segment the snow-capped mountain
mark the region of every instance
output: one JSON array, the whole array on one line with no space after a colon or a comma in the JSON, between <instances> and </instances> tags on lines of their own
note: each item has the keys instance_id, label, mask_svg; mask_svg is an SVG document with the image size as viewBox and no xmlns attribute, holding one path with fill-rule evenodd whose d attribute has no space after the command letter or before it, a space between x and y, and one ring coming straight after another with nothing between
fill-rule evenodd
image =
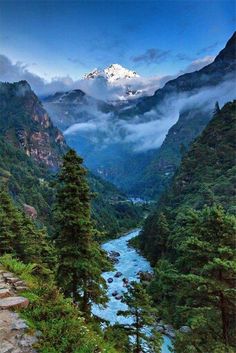
<instances>
[{"instance_id":1,"label":"snow-capped mountain","mask_svg":"<svg viewBox=\"0 0 236 353\"><path fill-rule=\"evenodd\" d=\"M83 79L93 79L98 77L102 77L106 79L111 84L119 80L124 79L129 79L133 78L140 77L135 71L132 71L125 68L118 64L113 64L108 67L104 69L95 69L89 73L84 75Z\"/></svg>"}]
</instances>

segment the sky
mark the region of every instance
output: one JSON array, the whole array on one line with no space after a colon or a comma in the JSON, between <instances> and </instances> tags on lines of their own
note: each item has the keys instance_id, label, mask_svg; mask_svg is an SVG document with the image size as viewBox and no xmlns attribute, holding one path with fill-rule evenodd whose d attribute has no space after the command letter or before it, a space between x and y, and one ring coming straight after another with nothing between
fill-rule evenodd
<instances>
[{"instance_id":1,"label":"sky","mask_svg":"<svg viewBox=\"0 0 236 353\"><path fill-rule=\"evenodd\" d=\"M34 0L22 1L0 0L0 54L4 58L0 63L0 81L5 69L4 65L8 65L8 70L13 65L15 69L29 72L47 80L63 77L74 80L78 80L86 73L97 67L103 68L113 63L118 63L137 72L142 76L147 77L173 75L193 66L193 69L202 62L206 64L212 61L216 54L223 48L235 29L236 19L236 2L228 0L222 1L212 0L164 1L133 1L129 0L83 1Z\"/></svg>"}]
</instances>

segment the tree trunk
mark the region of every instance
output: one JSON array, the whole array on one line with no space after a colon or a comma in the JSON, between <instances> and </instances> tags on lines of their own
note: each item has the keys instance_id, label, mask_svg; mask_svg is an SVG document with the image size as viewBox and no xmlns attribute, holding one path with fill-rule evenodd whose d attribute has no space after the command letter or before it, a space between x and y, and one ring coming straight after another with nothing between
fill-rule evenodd
<instances>
[{"instance_id":1,"label":"tree trunk","mask_svg":"<svg viewBox=\"0 0 236 353\"><path fill-rule=\"evenodd\" d=\"M84 292L82 300L82 311L84 312L85 316L85 318L89 318L90 314L90 310L89 299L87 290L84 290Z\"/></svg>"}]
</instances>

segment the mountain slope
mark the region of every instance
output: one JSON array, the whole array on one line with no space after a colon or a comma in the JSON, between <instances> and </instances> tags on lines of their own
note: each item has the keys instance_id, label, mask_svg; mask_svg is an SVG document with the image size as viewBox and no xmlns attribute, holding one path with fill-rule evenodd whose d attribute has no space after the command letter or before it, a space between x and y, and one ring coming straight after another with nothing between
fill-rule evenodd
<instances>
[{"instance_id":1,"label":"mountain slope","mask_svg":"<svg viewBox=\"0 0 236 353\"><path fill-rule=\"evenodd\" d=\"M189 151L183 159L178 170L175 175L172 185L169 191L163 195L155 213L147 219L141 238L142 242L142 246L146 253L155 261L159 253L158 248L155 248L155 239L158 239L158 220L160 212L165 212L168 218L170 225L174 223L179 212L187 207L191 207L195 209L200 209L205 205L211 205L215 203L223 205L225 209L232 213L236 213L235 205L236 203L236 170L235 166L236 154L236 144L235 140L236 132L236 100L225 105L222 109L217 112L202 133L192 145Z\"/></svg>"},{"instance_id":2,"label":"mountain slope","mask_svg":"<svg viewBox=\"0 0 236 353\"><path fill-rule=\"evenodd\" d=\"M28 204L36 208L38 216L38 221L47 225L51 230L51 208L53 201L53 189L50 182L53 180L53 175L58 169L60 165L62 156L68 147L61 132L52 123L50 118L38 99L26 81L11 84L7 83L0 83L0 181L8 186L11 194L19 205ZM126 196L119 191L113 186L99 178L89 174L89 181L93 192L98 193L97 197L93 201L93 218L97 223L99 229L113 236L132 227L136 226L140 218L140 214L130 202L125 202ZM119 203L126 204L127 216L123 211L119 209Z\"/></svg>"},{"instance_id":3,"label":"mountain slope","mask_svg":"<svg viewBox=\"0 0 236 353\"><path fill-rule=\"evenodd\" d=\"M190 143L200 134L211 118L217 100L223 105L227 100L235 98L234 89L236 70L236 33L234 33L224 48L217 56L213 62L199 71L183 75L174 80L170 81L161 89L157 90L153 97L145 97L140 100L136 107L130 110L126 111L126 115L144 114L151 109L157 109L167 103L181 107L179 112L179 116L177 121L169 130L163 143L144 172L141 178L142 182L134 185L134 189L141 189L145 195L157 198L168 184L181 160L182 154L187 151Z\"/></svg>"},{"instance_id":4,"label":"mountain slope","mask_svg":"<svg viewBox=\"0 0 236 353\"><path fill-rule=\"evenodd\" d=\"M0 83L0 105L1 127L1 135L6 138L9 142L25 151L27 155L32 157L36 162L41 163L47 166L51 169L57 169L60 163L60 156L66 151L66 144L63 136L59 130L54 127L47 113L26 81L19 81L21 82L11 84L5 83Z\"/></svg>"},{"instance_id":5,"label":"mountain slope","mask_svg":"<svg viewBox=\"0 0 236 353\"><path fill-rule=\"evenodd\" d=\"M56 97L43 103L56 125L65 129L65 137L68 143L83 156L89 169L133 196L141 196L145 198L157 198L169 182L181 159L183 152L187 150L190 143L200 134L211 118L217 100L221 106L226 102L234 98L234 77L236 72L235 47L236 35L234 34L223 49L211 64L198 71L183 75L168 82L151 97L143 97L133 101L116 104L102 102L74 91L60 98ZM81 98L75 99L78 94Z\"/></svg>"}]
</instances>

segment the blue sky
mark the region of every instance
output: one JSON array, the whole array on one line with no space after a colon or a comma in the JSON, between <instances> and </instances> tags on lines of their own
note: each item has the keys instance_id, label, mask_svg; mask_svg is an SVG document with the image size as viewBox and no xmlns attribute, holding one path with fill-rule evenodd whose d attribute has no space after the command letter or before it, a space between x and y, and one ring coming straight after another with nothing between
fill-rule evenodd
<instances>
[{"instance_id":1,"label":"blue sky","mask_svg":"<svg viewBox=\"0 0 236 353\"><path fill-rule=\"evenodd\" d=\"M216 55L223 47L235 29L236 18L235 11L236 1L201 1L195 0L183 1L179 0L171 1L100 1L22 1L0 0L0 54L7 56L14 63L19 61L25 64L28 70L42 77L49 79L56 76L70 76L74 79L78 79L85 73L96 67L104 67L112 63L118 63L128 68L137 71L140 75L148 76L173 74L183 69L197 59Z\"/></svg>"}]
</instances>

